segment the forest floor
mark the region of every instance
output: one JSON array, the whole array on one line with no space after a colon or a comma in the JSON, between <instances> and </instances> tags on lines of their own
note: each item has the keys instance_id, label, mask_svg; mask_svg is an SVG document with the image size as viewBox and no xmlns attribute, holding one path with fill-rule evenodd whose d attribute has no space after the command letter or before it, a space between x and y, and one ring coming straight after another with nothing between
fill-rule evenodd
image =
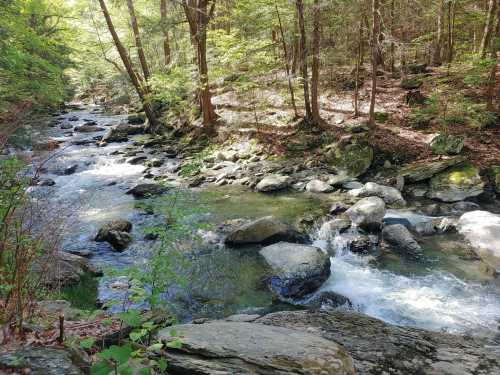
<instances>
[{"instance_id":1,"label":"forest floor","mask_svg":"<svg viewBox=\"0 0 500 375\"><path fill-rule=\"evenodd\" d=\"M257 138L282 150L286 150L285 144L292 142L294 137L300 138L299 122L295 121L286 79L284 72L275 72L261 80L259 88L241 93L229 83L215 90L213 100L217 112L223 120L224 125L220 130L224 137L245 136ZM411 108L406 102L407 90L401 88L401 78L392 78L390 73L385 73L379 77L377 92L376 110L384 120L377 122L377 127L371 135L371 142L377 152L395 163L418 161L422 161L433 157L430 144L433 138L443 130L439 124L432 123L424 129L413 129L407 121ZM364 82L359 91L359 117L354 117L354 90L345 86L351 76L348 69L338 72L322 72L320 101L321 115L325 122L326 133L318 133L323 137L332 137L337 139L354 125L365 123L368 115L371 87L371 81L364 69ZM474 128L467 124L456 123L446 129L447 133L465 137L463 153L475 164L483 168L500 163L500 128L496 126L482 129ZM485 101L482 92L466 91L462 84L463 76L459 73L448 73L446 67L428 69L427 73L419 76L423 83L420 92L427 98L435 92L464 92L477 102ZM301 87L295 86L295 95L299 113L303 113L303 95Z\"/></svg>"}]
</instances>

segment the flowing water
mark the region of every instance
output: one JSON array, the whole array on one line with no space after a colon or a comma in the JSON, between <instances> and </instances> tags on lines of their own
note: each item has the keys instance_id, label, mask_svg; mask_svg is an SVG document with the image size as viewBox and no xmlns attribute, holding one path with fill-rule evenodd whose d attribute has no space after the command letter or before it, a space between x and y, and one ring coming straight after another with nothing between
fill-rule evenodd
<instances>
[{"instance_id":1,"label":"flowing water","mask_svg":"<svg viewBox=\"0 0 500 375\"><path fill-rule=\"evenodd\" d=\"M498 334L500 311L500 288L497 282L484 275L477 261L464 260L458 248L459 239L448 236L435 236L423 242L427 257L425 262L406 261L395 255L385 254L377 261L357 256L349 251L348 246L339 237L329 241L315 240L316 245L335 254L332 258L332 275L322 288L348 296L359 311L395 324L455 332ZM53 187L33 187L33 195L48 201L52 209L47 212L46 220L62 219L65 224L65 238L61 248L67 251L91 251L91 260L102 267L121 267L144 262L155 242L144 240L144 229L159 222L159 218L144 211L126 191L139 182L146 182L143 177L144 166L125 163L125 157L117 152L131 150L130 142L111 144L105 147L98 147L94 144L76 145L71 142L94 137L103 133L79 134L51 128L48 135L61 141L61 147L47 163L42 177L52 178L56 183ZM272 297L263 282L267 269L257 254L257 248L227 249L210 228L201 234L205 241L201 244L191 244L191 260L188 287L182 290L174 287L166 293L182 320L205 316L218 317L238 312L263 311L279 307L273 305ZM318 210L325 203L324 198L304 193L290 193L272 196L252 192L245 188L221 187L189 192L182 204L204 210L192 221L210 223L214 227L228 219L251 218L273 215L291 224L298 218ZM93 237L103 223L116 218L128 219L134 224L133 233L134 241L124 253L116 253L105 243L94 242ZM118 123L123 120L120 116L109 116L89 108L67 114L65 124L70 116L77 116L79 120L70 124L81 125L84 119L94 120L104 127ZM99 289L100 298L105 299L113 295L112 283L101 281ZM79 164L76 173L69 175L58 175L59 170L73 164ZM171 166L179 162L174 159L165 159ZM176 175L166 173L167 177L174 182Z\"/></svg>"}]
</instances>

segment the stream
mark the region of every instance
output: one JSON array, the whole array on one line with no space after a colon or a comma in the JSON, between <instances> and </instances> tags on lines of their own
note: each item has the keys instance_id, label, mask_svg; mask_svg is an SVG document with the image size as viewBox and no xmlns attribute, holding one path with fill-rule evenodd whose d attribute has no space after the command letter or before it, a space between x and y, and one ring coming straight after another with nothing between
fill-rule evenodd
<instances>
[{"instance_id":1,"label":"stream","mask_svg":"<svg viewBox=\"0 0 500 375\"><path fill-rule=\"evenodd\" d=\"M360 312L394 324L457 333L468 333L498 336L500 323L500 287L495 280L484 276L477 262L463 259L455 248L461 240L450 235L427 237L422 243L427 259L424 263L404 260L394 255L383 255L379 261L354 255L340 239L329 242L317 239L317 228L313 228L311 234L316 245L326 250L333 246L336 254L332 257L332 275L321 289L334 291L348 297ZM137 200L125 193L140 181L147 182L143 177L144 166L126 163L122 153L133 149L132 143L144 136L133 136L129 142L109 144L105 147L98 147L94 144L75 144L104 133L102 132L81 134L55 127L49 128L43 136L61 141L60 147L46 164L41 177L53 179L55 186L32 187L34 196L47 201L53 208L46 213L45 220L64 219L64 239L61 245L63 250L75 252L84 251L91 253L91 261L103 268L136 265L144 262L156 242L144 239L144 229L161 222L158 216L149 214L137 205ZM266 272L266 266L257 254L256 248L227 249L211 229L201 231L201 245L196 242L189 244L192 254L187 289L174 287L165 293L181 321L202 317L216 318L236 313L259 313L284 308L276 304L263 282ZM277 195L266 195L254 192L244 187L225 186L190 190L180 198L187 197L179 204L202 209L198 216L185 219L208 223L214 227L227 220L240 218L249 219L270 215L290 223L326 204L323 197L306 193L284 193ZM93 237L105 222L119 218L133 222L133 243L122 253L114 252L106 242L93 242ZM125 117L105 115L98 107L87 107L63 115L62 124L81 125L86 120L92 120L105 128L123 121ZM103 280L99 282L98 295L100 300L111 299L116 292L116 280ZM166 160L160 172L175 185L177 173L166 172L168 166L174 166L180 162L173 158ZM78 164L76 173L62 176L59 171L73 164ZM79 120L68 122L75 115Z\"/></svg>"}]
</instances>

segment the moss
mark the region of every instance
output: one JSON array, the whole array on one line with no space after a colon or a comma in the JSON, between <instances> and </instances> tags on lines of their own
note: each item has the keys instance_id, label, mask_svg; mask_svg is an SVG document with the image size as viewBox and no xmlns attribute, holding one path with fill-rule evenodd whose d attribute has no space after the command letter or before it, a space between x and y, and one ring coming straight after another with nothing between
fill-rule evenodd
<instances>
[{"instance_id":1,"label":"moss","mask_svg":"<svg viewBox=\"0 0 500 375\"><path fill-rule=\"evenodd\" d=\"M366 172L370 166L373 160L374 154L373 148L369 145L367 141L363 139L364 140L356 140L346 145L339 145L339 144L331 146L327 154L327 161L337 168L345 172L352 177L356 177Z\"/></svg>"},{"instance_id":2,"label":"moss","mask_svg":"<svg viewBox=\"0 0 500 375\"><path fill-rule=\"evenodd\" d=\"M443 133L442 133L435 137L431 143L431 147L434 155L455 155L459 154L462 150L464 145L464 137L459 136L455 136Z\"/></svg>"},{"instance_id":3,"label":"moss","mask_svg":"<svg viewBox=\"0 0 500 375\"><path fill-rule=\"evenodd\" d=\"M384 123L388 120L389 116L389 114L385 112L375 112L375 118L377 122Z\"/></svg>"},{"instance_id":4,"label":"moss","mask_svg":"<svg viewBox=\"0 0 500 375\"><path fill-rule=\"evenodd\" d=\"M455 167L439 175L439 183L447 185L454 185L462 187L471 186L477 184L480 180L477 168L471 164L469 163L462 166Z\"/></svg>"},{"instance_id":5,"label":"moss","mask_svg":"<svg viewBox=\"0 0 500 375\"><path fill-rule=\"evenodd\" d=\"M86 310L95 310L96 306L96 302L98 297L98 279L88 273L81 276L79 283L72 286L64 287L61 291L61 298L71 303L71 306L77 309Z\"/></svg>"},{"instance_id":6,"label":"moss","mask_svg":"<svg viewBox=\"0 0 500 375\"><path fill-rule=\"evenodd\" d=\"M500 165L496 165L491 167L491 174L495 190L498 193L500 193Z\"/></svg>"}]
</instances>

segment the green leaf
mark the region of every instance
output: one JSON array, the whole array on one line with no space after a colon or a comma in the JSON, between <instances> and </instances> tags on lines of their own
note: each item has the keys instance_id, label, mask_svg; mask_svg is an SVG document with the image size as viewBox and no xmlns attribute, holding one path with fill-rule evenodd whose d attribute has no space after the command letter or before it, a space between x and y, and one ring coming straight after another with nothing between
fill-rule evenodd
<instances>
[{"instance_id":1,"label":"green leaf","mask_svg":"<svg viewBox=\"0 0 500 375\"><path fill-rule=\"evenodd\" d=\"M142 320L140 315L138 311L136 310L129 310L129 311L122 313L119 314L119 317L127 326L132 327L140 327L142 324Z\"/></svg>"},{"instance_id":2,"label":"green leaf","mask_svg":"<svg viewBox=\"0 0 500 375\"><path fill-rule=\"evenodd\" d=\"M180 349L182 346L182 342L178 339L171 341L166 344L167 347L175 349Z\"/></svg>"},{"instance_id":3,"label":"green leaf","mask_svg":"<svg viewBox=\"0 0 500 375\"><path fill-rule=\"evenodd\" d=\"M138 330L131 332L129 336L132 341L136 342L143 337L148 333L148 331L144 329L140 330Z\"/></svg>"},{"instance_id":4,"label":"green leaf","mask_svg":"<svg viewBox=\"0 0 500 375\"><path fill-rule=\"evenodd\" d=\"M149 368L142 368L138 371L139 375L150 375L151 373L151 369Z\"/></svg>"},{"instance_id":5,"label":"green leaf","mask_svg":"<svg viewBox=\"0 0 500 375\"><path fill-rule=\"evenodd\" d=\"M128 345L122 346L112 345L106 350L105 350L99 354L101 358L114 361L119 364L125 363L130 357L132 352L132 348Z\"/></svg>"},{"instance_id":6,"label":"green leaf","mask_svg":"<svg viewBox=\"0 0 500 375\"><path fill-rule=\"evenodd\" d=\"M163 347L163 343L157 343L150 345L148 348L149 351L157 352L161 350Z\"/></svg>"},{"instance_id":7,"label":"green leaf","mask_svg":"<svg viewBox=\"0 0 500 375\"><path fill-rule=\"evenodd\" d=\"M84 338L81 342L80 340L80 347L83 349L88 349L92 348L95 342L96 342L96 338L94 337L89 337L85 339Z\"/></svg>"},{"instance_id":8,"label":"green leaf","mask_svg":"<svg viewBox=\"0 0 500 375\"><path fill-rule=\"evenodd\" d=\"M101 361L92 366L90 371L91 375L107 375L114 370L113 369L110 365L109 365L107 361Z\"/></svg>"},{"instance_id":9,"label":"green leaf","mask_svg":"<svg viewBox=\"0 0 500 375\"><path fill-rule=\"evenodd\" d=\"M157 363L158 368L163 372L166 371L166 370L168 366L167 367L167 362L163 359L159 359Z\"/></svg>"}]
</instances>

